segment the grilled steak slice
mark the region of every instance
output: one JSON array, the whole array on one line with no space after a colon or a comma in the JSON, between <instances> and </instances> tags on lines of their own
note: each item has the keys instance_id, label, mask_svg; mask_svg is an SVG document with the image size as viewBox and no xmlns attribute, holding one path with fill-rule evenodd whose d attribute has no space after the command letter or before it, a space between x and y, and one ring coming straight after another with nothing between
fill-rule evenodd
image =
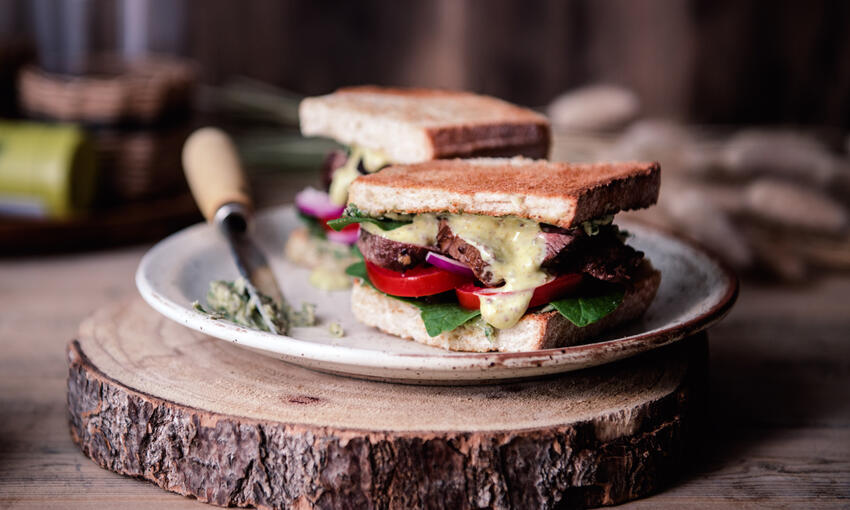
<instances>
[{"instance_id":1,"label":"grilled steak slice","mask_svg":"<svg viewBox=\"0 0 850 510\"><path fill-rule=\"evenodd\" d=\"M613 282L627 282L643 258L643 253L638 251L623 243L616 227L603 227L595 236L587 236L583 231L577 230L571 231L574 235L573 241L553 257L548 255L543 265L546 270L552 273L557 274L576 272L588 274L598 279ZM567 235L559 234L543 233L548 239L556 239L553 235Z\"/></svg>"},{"instance_id":2,"label":"grilled steak slice","mask_svg":"<svg viewBox=\"0 0 850 510\"><path fill-rule=\"evenodd\" d=\"M544 268L554 265L560 256L568 252L571 246L581 243L587 236L581 228L565 229L546 224L541 224L542 235L546 243L546 255L542 264Z\"/></svg>"},{"instance_id":3,"label":"grilled steak slice","mask_svg":"<svg viewBox=\"0 0 850 510\"><path fill-rule=\"evenodd\" d=\"M382 267L396 271L402 271L423 263L429 250L422 246L394 241L380 236L372 234L361 228L357 245L366 260Z\"/></svg>"},{"instance_id":4,"label":"grilled steak slice","mask_svg":"<svg viewBox=\"0 0 850 510\"><path fill-rule=\"evenodd\" d=\"M346 163L348 157L345 151L341 150L333 150L327 154L322 164L321 171L320 173L325 190L329 190L333 175L335 171Z\"/></svg>"},{"instance_id":5,"label":"grilled steak slice","mask_svg":"<svg viewBox=\"0 0 850 510\"><path fill-rule=\"evenodd\" d=\"M616 227L603 227L597 235L589 236L581 229L564 229L548 225L541 225L542 235L546 243L546 254L541 267L553 274L562 274L570 272L586 273L600 280L615 282L627 282L643 257L643 254L624 244L618 236ZM496 280L477 248L455 235L445 220L441 220L437 237L437 246L441 252L469 266L477 278L487 285L498 285L502 280Z\"/></svg>"},{"instance_id":6,"label":"grilled steak slice","mask_svg":"<svg viewBox=\"0 0 850 510\"><path fill-rule=\"evenodd\" d=\"M624 283L629 281L643 258L643 253L623 243L617 236L615 231L606 229L606 232L601 232L592 238L592 242L587 242L580 254L579 272L585 273L598 279L611 282Z\"/></svg>"},{"instance_id":7,"label":"grilled steak slice","mask_svg":"<svg viewBox=\"0 0 850 510\"><path fill-rule=\"evenodd\" d=\"M478 249L454 234L448 224L447 220L441 218L436 240L438 248L440 252L453 258L470 267L478 280L488 285L495 285L502 282L500 280L495 280L493 274L489 269L489 265L484 261Z\"/></svg>"},{"instance_id":8,"label":"grilled steak slice","mask_svg":"<svg viewBox=\"0 0 850 510\"><path fill-rule=\"evenodd\" d=\"M496 285L502 283L502 280L497 280L489 269L488 265L483 259L478 249L453 233L446 220L441 220L437 237L437 246L441 252L465 264L471 268L477 279L488 285ZM546 243L546 256L542 264L544 268L554 265L555 261L583 236L584 232L579 229L568 230L542 224L542 235Z\"/></svg>"}]
</instances>

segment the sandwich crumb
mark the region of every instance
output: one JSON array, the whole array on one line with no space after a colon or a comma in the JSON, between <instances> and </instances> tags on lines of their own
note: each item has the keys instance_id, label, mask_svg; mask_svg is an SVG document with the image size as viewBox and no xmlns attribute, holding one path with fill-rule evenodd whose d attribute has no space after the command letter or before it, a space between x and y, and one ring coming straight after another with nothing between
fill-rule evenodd
<instances>
[{"instance_id":1,"label":"sandwich crumb","mask_svg":"<svg viewBox=\"0 0 850 510\"><path fill-rule=\"evenodd\" d=\"M345 334L344 330L340 323L336 321L329 322L328 329L332 336L339 338L343 337Z\"/></svg>"}]
</instances>

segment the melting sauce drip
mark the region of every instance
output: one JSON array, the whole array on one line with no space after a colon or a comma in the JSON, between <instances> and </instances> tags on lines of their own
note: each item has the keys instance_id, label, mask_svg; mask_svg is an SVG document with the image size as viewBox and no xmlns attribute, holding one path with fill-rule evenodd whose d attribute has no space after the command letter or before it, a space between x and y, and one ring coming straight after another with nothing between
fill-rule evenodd
<instances>
[{"instance_id":1,"label":"melting sauce drip","mask_svg":"<svg viewBox=\"0 0 850 510\"><path fill-rule=\"evenodd\" d=\"M549 276L540 269L546 254L545 242L542 237L539 224L530 220L516 217L500 217L469 215L452 215L447 218L452 232L468 243L476 247L496 279L502 279L506 282L499 292L491 295L479 295L480 306L482 317L487 323L499 329L506 329L515 325L525 313L532 296L534 288L546 282Z\"/></svg>"},{"instance_id":2,"label":"melting sauce drip","mask_svg":"<svg viewBox=\"0 0 850 510\"><path fill-rule=\"evenodd\" d=\"M361 175L358 170L358 166L361 162L368 173L374 173L390 163L388 159L382 151L370 149L352 145L349 156L345 164L334 172L331 183L329 192L330 200L337 205L345 205L347 199L349 186L357 177Z\"/></svg>"},{"instance_id":3,"label":"melting sauce drip","mask_svg":"<svg viewBox=\"0 0 850 510\"><path fill-rule=\"evenodd\" d=\"M547 252L539 224L527 219L508 216L504 217L459 214L440 216L446 218L453 233L477 249L496 280L504 280L505 284L491 295L479 295L482 318L489 324L498 329L506 329L515 325L526 312L535 288L546 282L550 277L540 268ZM368 232L394 241L424 246L434 246L440 222L436 214L422 214L416 216L410 224L386 232L376 225L364 223L360 226Z\"/></svg>"}]
</instances>

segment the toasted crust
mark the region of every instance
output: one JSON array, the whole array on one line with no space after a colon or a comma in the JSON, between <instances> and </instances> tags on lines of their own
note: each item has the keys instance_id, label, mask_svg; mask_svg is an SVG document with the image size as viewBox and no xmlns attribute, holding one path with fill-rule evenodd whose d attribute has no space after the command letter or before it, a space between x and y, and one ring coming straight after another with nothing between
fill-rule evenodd
<instances>
[{"instance_id":1,"label":"toasted crust","mask_svg":"<svg viewBox=\"0 0 850 510\"><path fill-rule=\"evenodd\" d=\"M569 346L591 341L605 331L642 316L653 299L660 284L661 275L645 260L630 290L626 294L619 308L612 313L596 322L582 328L576 326L556 311L526 314L517 325L509 329L497 330L491 343L481 328L468 324L434 337L428 335L416 307L378 292L370 286L359 281L354 282L351 301L353 314L359 321L388 333L428 345L455 351L478 352L498 351L503 352L521 352Z\"/></svg>"},{"instance_id":2,"label":"toasted crust","mask_svg":"<svg viewBox=\"0 0 850 510\"><path fill-rule=\"evenodd\" d=\"M465 92L421 89L399 89L365 86L339 89L335 93L303 99L299 108L301 131L305 136L323 136L333 138L344 144L354 144L383 151L393 162L412 163L447 157L464 157L497 152L501 154L547 157L551 141L549 121L543 115L492 97Z\"/></svg>"},{"instance_id":3,"label":"toasted crust","mask_svg":"<svg viewBox=\"0 0 850 510\"><path fill-rule=\"evenodd\" d=\"M637 162L580 164L558 163L516 157L511 159L493 158L442 160L409 165L396 165L376 173L359 177L350 185L348 201L365 213L378 216L389 212L408 213L442 212L478 214L497 216L512 215L569 228L591 219L624 210L648 207L657 201L660 185L660 167L658 163Z\"/></svg>"}]
</instances>

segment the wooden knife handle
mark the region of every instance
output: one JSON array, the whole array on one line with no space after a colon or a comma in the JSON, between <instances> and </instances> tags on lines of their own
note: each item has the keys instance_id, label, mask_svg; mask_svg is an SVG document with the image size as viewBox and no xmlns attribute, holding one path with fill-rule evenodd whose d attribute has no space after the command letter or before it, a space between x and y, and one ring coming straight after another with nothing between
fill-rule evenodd
<instances>
[{"instance_id":1,"label":"wooden knife handle","mask_svg":"<svg viewBox=\"0 0 850 510\"><path fill-rule=\"evenodd\" d=\"M226 203L237 203L252 211L253 205L244 171L240 163L235 146L230 137L218 128L205 127L194 132L185 142L182 153L182 161L186 178L197 205L208 222L212 222L218 209Z\"/></svg>"}]
</instances>

